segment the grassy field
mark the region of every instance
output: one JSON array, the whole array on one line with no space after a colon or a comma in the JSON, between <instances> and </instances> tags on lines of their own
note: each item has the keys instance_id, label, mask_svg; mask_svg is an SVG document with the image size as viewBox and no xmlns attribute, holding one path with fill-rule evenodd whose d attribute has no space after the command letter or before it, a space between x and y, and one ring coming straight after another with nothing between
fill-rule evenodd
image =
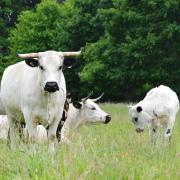
<instances>
[{"instance_id":1,"label":"grassy field","mask_svg":"<svg viewBox=\"0 0 180 180\"><path fill-rule=\"evenodd\" d=\"M106 110L112 117L111 123L80 128L78 132L76 132L71 135L72 143L72 147L62 146L58 147L58 151L54 156L47 153L47 146L40 146L36 154L30 145L21 144L15 148L9 149L5 144L0 144L0 179L19 179L70 179L68 180L77 179L79 180L84 179L94 180L93 179L111 180L116 179L136 179L149 180L154 179L167 180L165 179L173 180L180 179L180 114L178 114L177 120L175 125L171 146L166 146L162 144L155 146L151 144L148 134L148 130L141 134L137 134L134 130L134 128L129 119L126 105L120 104L102 104L102 108Z\"/></svg>"}]
</instances>

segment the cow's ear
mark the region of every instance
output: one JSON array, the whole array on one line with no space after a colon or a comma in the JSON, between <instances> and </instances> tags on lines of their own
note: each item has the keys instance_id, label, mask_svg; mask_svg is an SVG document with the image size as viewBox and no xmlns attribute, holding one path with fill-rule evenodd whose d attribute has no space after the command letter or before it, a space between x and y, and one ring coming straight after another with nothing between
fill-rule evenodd
<instances>
[{"instance_id":1,"label":"cow's ear","mask_svg":"<svg viewBox=\"0 0 180 180\"><path fill-rule=\"evenodd\" d=\"M72 94L69 92L68 91L66 96L68 99L72 98Z\"/></svg>"},{"instance_id":2,"label":"cow's ear","mask_svg":"<svg viewBox=\"0 0 180 180\"><path fill-rule=\"evenodd\" d=\"M137 112L141 112L142 110L142 108L143 107L139 106L136 108Z\"/></svg>"},{"instance_id":3,"label":"cow's ear","mask_svg":"<svg viewBox=\"0 0 180 180\"><path fill-rule=\"evenodd\" d=\"M83 106L82 105L80 102L74 101L73 104L74 107L78 109L79 109Z\"/></svg>"},{"instance_id":4,"label":"cow's ear","mask_svg":"<svg viewBox=\"0 0 180 180\"><path fill-rule=\"evenodd\" d=\"M39 66L39 62L38 59L32 58L28 59L25 59L26 64L31 67L38 67Z\"/></svg>"},{"instance_id":5,"label":"cow's ear","mask_svg":"<svg viewBox=\"0 0 180 180\"><path fill-rule=\"evenodd\" d=\"M64 66L69 68L73 67L72 66L76 61L76 59L71 57L64 57Z\"/></svg>"},{"instance_id":6,"label":"cow's ear","mask_svg":"<svg viewBox=\"0 0 180 180\"><path fill-rule=\"evenodd\" d=\"M67 92L66 99L68 103L71 103L72 101L72 94L69 92Z\"/></svg>"}]
</instances>

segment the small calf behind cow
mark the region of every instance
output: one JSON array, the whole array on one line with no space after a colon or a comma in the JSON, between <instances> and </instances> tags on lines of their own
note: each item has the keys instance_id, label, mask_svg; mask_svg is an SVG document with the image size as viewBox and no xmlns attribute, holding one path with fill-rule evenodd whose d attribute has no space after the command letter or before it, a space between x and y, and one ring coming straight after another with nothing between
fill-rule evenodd
<instances>
[{"instance_id":1,"label":"small calf behind cow","mask_svg":"<svg viewBox=\"0 0 180 180\"><path fill-rule=\"evenodd\" d=\"M165 128L164 134L164 138L167 140L171 140L170 139L175 121L176 115L179 109L179 100L175 92L168 87L163 85L159 85L161 86L152 89L148 92L144 99L135 105L133 106L129 106L129 114L135 126L138 133L142 132L147 125L151 126L150 127L150 134L153 142L155 142L157 138L157 135L158 127L162 127Z\"/></svg>"}]
</instances>

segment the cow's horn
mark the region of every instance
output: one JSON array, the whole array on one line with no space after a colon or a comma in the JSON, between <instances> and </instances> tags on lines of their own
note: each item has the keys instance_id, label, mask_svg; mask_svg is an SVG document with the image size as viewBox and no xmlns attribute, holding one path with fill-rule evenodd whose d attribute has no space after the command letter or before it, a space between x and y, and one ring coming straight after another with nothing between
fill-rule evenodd
<instances>
[{"instance_id":1,"label":"cow's horn","mask_svg":"<svg viewBox=\"0 0 180 180\"><path fill-rule=\"evenodd\" d=\"M97 102L100 98L101 100L101 98L104 94L103 92L99 97L95 99L90 99L94 102Z\"/></svg>"},{"instance_id":2,"label":"cow's horn","mask_svg":"<svg viewBox=\"0 0 180 180\"><path fill-rule=\"evenodd\" d=\"M65 58L66 57L77 56L81 54L81 51L77 51L75 52L61 52Z\"/></svg>"},{"instance_id":3,"label":"cow's horn","mask_svg":"<svg viewBox=\"0 0 180 180\"><path fill-rule=\"evenodd\" d=\"M18 57L25 59L36 58L40 57L39 56L39 53L30 53L26 54L18 54Z\"/></svg>"},{"instance_id":4,"label":"cow's horn","mask_svg":"<svg viewBox=\"0 0 180 180\"><path fill-rule=\"evenodd\" d=\"M93 92L90 92L88 96L82 99L81 101L84 102L91 96Z\"/></svg>"}]
</instances>

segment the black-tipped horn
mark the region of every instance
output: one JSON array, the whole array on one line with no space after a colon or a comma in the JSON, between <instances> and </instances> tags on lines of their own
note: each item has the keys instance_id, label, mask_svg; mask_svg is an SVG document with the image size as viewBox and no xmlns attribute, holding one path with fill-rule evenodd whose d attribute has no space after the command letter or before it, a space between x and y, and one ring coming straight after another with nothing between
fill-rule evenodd
<instances>
[{"instance_id":1,"label":"black-tipped horn","mask_svg":"<svg viewBox=\"0 0 180 180\"><path fill-rule=\"evenodd\" d=\"M65 57L68 57L77 56L81 54L81 51L77 51L73 52L59 52L63 54L62 55Z\"/></svg>"},{"instance_id":2,"label":"black-tipped horn","mask_svg":"<svg viewBox=\"0 0 180 180\"><path fill-rule=\"evenodd\" d=\"M90 99L94 102L96 102L100 99L102 99L100 98L104 95L104 91L99 97L95 99Z\"/></svg>"},{"instance_id":3,"label":"black-tipped horn","mask_svg":"<svg viewBox=\"0 0 180 180\"><path fill-rule=\"evenodd\" d=\"M82 99L81 101L84 102L93 94L93 91L91 91L88 96Z\"/></svg>"}]
</instances>

